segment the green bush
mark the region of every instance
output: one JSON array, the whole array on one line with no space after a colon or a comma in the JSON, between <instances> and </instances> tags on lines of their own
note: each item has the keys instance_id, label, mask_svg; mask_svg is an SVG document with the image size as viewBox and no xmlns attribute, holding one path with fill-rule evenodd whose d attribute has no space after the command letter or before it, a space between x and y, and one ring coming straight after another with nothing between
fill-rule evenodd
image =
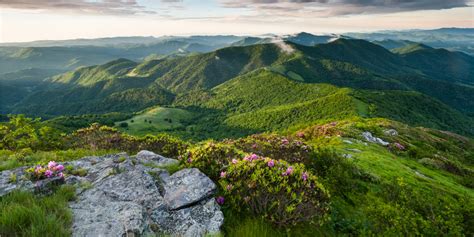
<instances>
[{"instance_id":1,"label":"green bush","mask_svg":"<svg viewBox=\"0 0 474 237\"><path fill-rule=\"evenodd\" d=\"M311 155L310 162L305 166L319 177L327 189L333 194L343 195L354 191L357 186L356 180L359 178L363 178L362 173L352 162L339 155L334 151L329 149L316 149Z\"/></svg>"},{"instance_id":2,"label":"green bush","mask_svg":"<svg viewBox=\"0 0 474 237\"><path fill-rule=\"evenodd\" d=\"M231 163L232 159L239 159L243 157L244 153L236 148L232 145L220 143L208 142L196 147L191 149L180 158L182 165L186 167L192 167L197 168L204 173L214 180L218 180L221 171L224 171L229 164Z\"/></svg>"},{"instance_id":3,"label":"green bush","mask_svg":"<svg viewBox=\"0 0 474 237\"><path fill-rule=\"evenodd\" d=\"M163 134L155 136L150 135L140 138L135 137L120 133L117 129L105 126L101 126L96 123L87 128L81 129L67 136L66 141L68 147L77 148L83 148L93 150L117 150L135 153L141 150L146 149L165 156L173 157L177 157L186 150L187 144L181 140L168 135Z\"/></svg>"},{"instance_id":4,"label":"green bush","mask_svg":"<svg viewBox=\"0 0 474 237\"><path fill-rule=\"evenodd\" d=\"M247 211L256 216L262 216L270 222L279 226L290 226L307 221L313 221L320 224L324 221L329 208L329 193L318 180L318 178L306 169L303 164L290 164L282 160L276 160L260 157L253 154L241 160L234 161L221 176L219 183L226 199L225 204L238 211Z\"/></svg>"},{"instance_id":5,"label":"green bush","mask_svg":"<svg viewBox=\"0 0 474 237\"><path fill-rule=\"evenodd\" d=\"M229 143L234 144L238 148L248 153L253 153L262 156L285 160L291 163L301 162L306 164L309 160L310 154L312 150L311 146L306 144L300 140L290 137L281 136L274 134L258 134L243 138L233 141L229 141Z\"/></svg>"},{"instance_id":6,"label":"green bush","mask_svg":"<svg viewBox=\"0 0 474 237\"><path fill-rule=\"evenodd\" d=\"M9 122L0 125L0 149L6 149L16 151L28 148L34 150L50 150L62 148L61 136L60 132L50 127L42 126L39 119L35 119L27 118L23 115L9 115Z\"/></svg>"}]
</instances>

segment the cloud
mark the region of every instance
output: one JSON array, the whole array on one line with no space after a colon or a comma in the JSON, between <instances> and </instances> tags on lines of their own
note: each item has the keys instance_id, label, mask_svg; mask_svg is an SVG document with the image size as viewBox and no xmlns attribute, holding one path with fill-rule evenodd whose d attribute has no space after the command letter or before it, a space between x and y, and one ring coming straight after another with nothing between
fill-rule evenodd
<instances>
[{"instance_id":1,"label":"cloud","mask_svg":"<svg viewBox=\"0 0 474 237\"><path fill-rule=\"evenodd\" d=\"M68 11L84 13L99 14L126 15L155 13L155 12L148 10L143 6L139 4L136 0L99 0L95 1L85 0L0 0L0 8L24 9L31 10L43 10L64 11ZM164 0L169 1L171 0Z\"/></svg>"},{"instance_id":2,"label":"cloud","mask_svg":"<svg viewBox=\"0 0 474 237\"><path fill-rule=\"evenodd\" d=\"M248 8L256 10L260 12L267 12L280 13L283 15L289 15L288 12L292 12L299 11L307 13L312 13L318 16L330 16L347 15L367 13L388 13L412 11L423 10L432 10L449 9L459 7L467 7L473 0L221 0L222 7L237 8Z\"/></svg>"}]
</instances>

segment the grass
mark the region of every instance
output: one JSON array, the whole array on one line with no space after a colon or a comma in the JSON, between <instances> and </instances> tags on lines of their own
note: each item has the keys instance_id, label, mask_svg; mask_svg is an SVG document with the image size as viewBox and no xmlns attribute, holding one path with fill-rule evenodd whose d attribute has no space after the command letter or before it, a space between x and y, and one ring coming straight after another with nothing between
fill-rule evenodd
<instances>
[{"instance_id":1,"label":"grass","mask_svg":"<svg viewBox=\"0 0 474 237\"><path fill-rule=\"evenodd\" d=\"M71 236L70 227L72 223L72 215L68 207L68 201L75 199L75 189L71 186L61 186L52 196L42 197L38 197L31 193L22 191L15 191L1 198L0 199L0 236L26 236L30 237L41 236Z\"/></svg>"},{"instance_id":2,"label":"grass","mask_svg":"<svg viewBox=\"0 0 474 237\"><path fill-rule=\"evenodd\" d=\"M182 109L175 108L153 107L142 112L125 121L116 122L115 124L119 129L121 131L133 135L141 136L143 135L157 133L168 130L177 129L183 127L182 120L187 120L191 119L194 115L190 112ZM129 125L126 127L122 127L119 125L123 123L127 123Z\"/></svg>"}]
</instances>

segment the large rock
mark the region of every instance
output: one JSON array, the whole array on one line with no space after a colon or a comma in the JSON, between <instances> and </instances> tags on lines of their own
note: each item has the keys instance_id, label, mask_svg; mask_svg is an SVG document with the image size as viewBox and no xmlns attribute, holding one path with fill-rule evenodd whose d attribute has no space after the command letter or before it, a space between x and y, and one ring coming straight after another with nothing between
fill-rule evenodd
<instances>
[{"instance_id":1,"label":"large rock","mask_svg":"<svg viewBox=\"0 0 474 237\"><path fill-rule=\"evenodd\" d=\"M25 178L25 174L24 170L28 167L22 167L12 170L8 170L0 172L0 197L1 197L15 190L19 189L27 191L33 191L35 188L35 184L29 180Z\"/></svg>"},{"instance_id":2,"label":"large rock","mask_svg":"<svg viewBox=\"0 0 474 237\"><path fill-rule=\"evenodd\" d=\"M388 146L389 144L390 143L383 140L380 138L373 136L372 133L368 132L363 132L362 135L365 140L372 143L375 143L379 144L383 146Z\"/></svg>"},{"instance_id":3,"label":"large rock","mask_svg":"<svg viewBox=\"0 0 474 237\"><path fill-rule=\"evenodd\" d=\"M202 200L210 197L216 190L216 186L213 181L197 169L193 168L191 169L184 169L175 173L170 177L164 187L165 191L164 200L166 204L170 210L174 210L189 206Z\"/></svg>"},{"instance_id":4,"label":"large rock","mask_svg":"<svg viewBox=\"0 0 474 237\"><path fill-rule=\"evenodd\" d=\"M146 163L150 164L150 163L156 166L164 166L175 165L179 163L177 160L164 157L147 150L143 150L138 153L137 153L136 157L138 161L146 164Z\"/></svg>"},{"instance_id":5,"label":"large rock","mask_svg":"<svg viewBox=\"0 0 474 237\"><path fill-rule=\"evenodd\" d=\"M69 204L73 214L72 235L77 237L88 236L162 236L204 236L217 233L223 223L223 214L213 197L216 186L211 180L197 169L184 169L170 176L166 170L158 168L165 164L176 164L177 161L160 156L148 151L141 151L133 158L124 153L99 157L88 157L78 160L64 163L64 167L70 165L77 169L83 169L82 176L67 175L65 179L49 179L34 183L23 177L26 167L0 172L0 197L16 189L35 191L39 188L64 183L76 186L77 199Z\"/></svg>"},{"instance_id":6,"label":"large rock","mask_svg":"<svg viewBox=\"0 0 474 237\"><path fill-rule=\"evenodd\" d=\"M170 236L204 236L208 234L218 232L223 222L223 215L212 196L216 188L215 184L197 169L186 169L178 172L171 176L165 170L142 165L143 161L156 160L156 154L146 151L142 151L135 157L139 162L132 162L132 159L124 154L102 157L89 157L68 163L78 168L83 168L88 170L86 177L67 178L66 182L76 183L87 182L92 186L78 193L77 201L71 203L74 219L72 230L74 236L135 236L159 234ZM175 208L170 208L165 199L171 202ZM176 201L171 201L170 197L176 197ZM163 159L158 157L158 161Z\"/></svg>"}]
</instances>

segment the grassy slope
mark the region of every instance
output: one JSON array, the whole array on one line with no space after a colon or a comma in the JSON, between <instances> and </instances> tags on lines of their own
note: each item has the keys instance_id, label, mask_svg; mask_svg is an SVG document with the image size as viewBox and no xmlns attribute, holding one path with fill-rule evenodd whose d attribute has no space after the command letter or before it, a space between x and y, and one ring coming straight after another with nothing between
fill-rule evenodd
<instances>
[{"instance_id":1,"label":"grassy slope","mask_svg":"<svg viewBox=\"0 0 474 237\"><path fill-rule=\"evenodd\" d=\"M450 213L451 208L457 207L469 213L474 203L474 191L472 187L474 179L474 141L457 135L424 128L414 128L404 124L384 119L352 119L339 121L332 125L328 124L311 127L304 130L308 142L313 146L334 149L340 154L350 154L352 158L346 158L370 178L354 181L358 184L348 191L337 192L333 190L332 220L322 228L325 235L360 233L370 234L369 229L380 227L382 222L386 222L385 235L400 235L402 230L413 228L421 231L424 227L419 223L411 227L416 219L423 215L434 222L445 219L438 224L445 226L449 226L449 220L453 221L458 218L466 218L466 213ZM388 142L399 142L405 146L406 150L401 152L393 151L380 145L366 142L360 134L365 131L369 131ZM436 205L437 211L445 211L444 216L430 217L429 210L431 205ZM473 229L469 219L464 219L464 228L463 233L473 233ZM390 136L383 133L388 129L396 129L400 135ZM445 234L451 235L459 230L452 227L444 230ZM434 166L427 164L427 158L445 165ZM406 187L410 188L411 192L403 193ZM331 179L324 182L331 183ZM415 232L404 233L410 235ZM405 226L401 229L395 228Z\"/></svg>"},{"instance_id":2,"label":"grassy slope","mask_svg":"<svg viewBox=\"0 0 474 237\"><path fill-rule=\"evenodd\" d=\"M118 128L122 131L130 134L139 136L143 135L156 133L179 128L183 127L182 120L188 120L194 117L192 113L185 110L174 108L152 107L138 114L127 120L115 123ZM119 125L124 122L128 123L128 128L121 128Z\"/></svg>"}]
</instances>

